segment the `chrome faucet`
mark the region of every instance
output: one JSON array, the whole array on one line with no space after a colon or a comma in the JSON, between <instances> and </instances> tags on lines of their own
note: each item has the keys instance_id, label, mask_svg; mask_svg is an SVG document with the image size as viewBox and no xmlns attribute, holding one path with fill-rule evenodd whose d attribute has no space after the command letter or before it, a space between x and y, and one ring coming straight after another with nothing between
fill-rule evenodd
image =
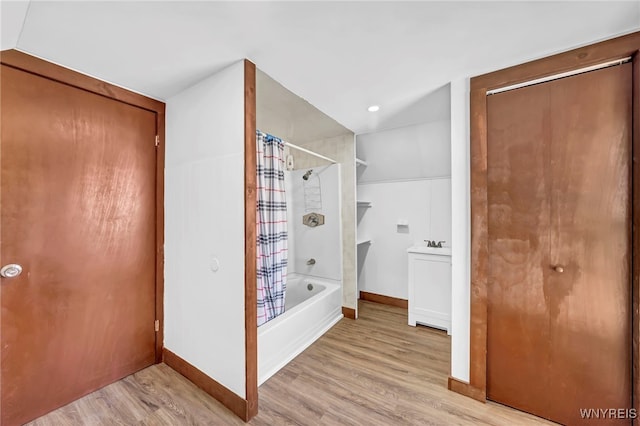
<instances>
[{"instance_id":1,"label":"chrome faucet","mask_svg":"<svg viewBox=\"0 0 640 426\"><path fill-rule=\"evenodd\" d=\"M444 243L447 241L440 241L436 242L435 240L423 240L427 243L427 247L438 248L443 248L442 243Z\"/></svg>"},{"instance_id":2,"label":"chrome faucet","mask_svg":"<svg viewBox=\"0 0 640 426\"><path fill-rule=\"evenodd\" d=\"M317 261L313 258L310 259L306 262L308 266L309 265L314 265L316 262Z\"/></svg>"}]
</instances>

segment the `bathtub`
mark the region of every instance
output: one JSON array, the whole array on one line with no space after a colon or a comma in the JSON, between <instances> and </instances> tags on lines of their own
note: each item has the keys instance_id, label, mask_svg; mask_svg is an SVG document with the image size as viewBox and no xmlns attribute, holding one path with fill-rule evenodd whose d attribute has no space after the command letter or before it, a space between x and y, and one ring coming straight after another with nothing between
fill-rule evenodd
<instances>
[{"instance_id":1,"label":"bathtub","mask_svg":"<svg viewBox=\"0 0 640 426\"><path fill-rule=\"evenodd\" d=\"M288 277L285 301L285 313L258 328L258 386L263 383L303 351L339 321L342 317L342 297L341 286L333 282L316 278L308 277L296 274Z\"/></svg>"}]
</instances>

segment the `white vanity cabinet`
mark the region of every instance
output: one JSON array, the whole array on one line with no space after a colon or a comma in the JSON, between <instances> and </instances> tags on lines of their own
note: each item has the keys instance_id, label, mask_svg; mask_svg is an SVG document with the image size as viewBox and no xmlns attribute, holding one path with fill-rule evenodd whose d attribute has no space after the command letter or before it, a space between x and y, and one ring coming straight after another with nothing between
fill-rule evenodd
<instances>
[{"instance_id":1,"label":"white vanity cabinet","mask_svg":"<svg viewBox=\"0 0 640 426\"><path fill-rule=\"evenodd\" d=\"M417 323L445 330L450 334L451 326L451 253L450 248L432 248L421 246L408 248L408 324L415 327Z\"/></svg>"}]
</instances>

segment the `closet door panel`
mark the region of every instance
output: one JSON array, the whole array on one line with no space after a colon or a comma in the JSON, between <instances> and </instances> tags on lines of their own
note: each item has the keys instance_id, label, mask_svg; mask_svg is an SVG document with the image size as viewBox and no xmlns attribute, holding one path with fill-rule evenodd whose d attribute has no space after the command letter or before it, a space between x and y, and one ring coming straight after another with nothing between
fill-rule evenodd
<instances>
[{"instance_id":1,"label":"closet door panel","mask_svg":"<svg viewBox=\"0 0 640 426\"><path fill-rule=\"evenodd\" d=\"M488 161L489 257L487 355L487 390L489 398L519 409L538 414L544 413L547 405L548 371L548 350L549 338L548 305L542 284L548 275L549 253L549 148L548 139L550 134L549 97L548 90L543 86L533 86L487 97L488 107Z\"/></svg>"},{"instance_id":2,"label":"closet door panel","mask_svg":"<svg viewBox=\"0 0 640 426\"><path fill-rule=\"evenodd\" d=\"M550 82L552 129L551 158L551 256L550 273L543 290L549 307L551 337L549 349L553 382L548 392L553 400L562 402L552 405L551 419L572 425L580 420L580 408L630 408L630 256L631 216L630 185L631 159L631 63Z\"/></svg>"}]
</instances>

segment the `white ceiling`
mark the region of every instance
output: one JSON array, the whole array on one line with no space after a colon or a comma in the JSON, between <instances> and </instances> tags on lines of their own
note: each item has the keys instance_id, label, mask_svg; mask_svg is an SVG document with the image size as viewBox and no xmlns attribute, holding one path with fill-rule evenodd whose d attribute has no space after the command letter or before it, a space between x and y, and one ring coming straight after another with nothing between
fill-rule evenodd
<instances>
[{"instance_id":1,"label":"white ceiling","mask_svg":"<svg viewBox=\"0 0 640 426\"><path fill-rule=\"evenodd\" d=\"M606 38L640 29L640 1L490 2L364 2L167 2L55 2L13 2L2 1L2 49L15 48L159 99L164 100L225 66L246 57L266 73L340 123L357 133L440 119L443 113L430 95L443 92L442 88L451 81L498 69ZM375 103L382 107L377 114L368 113L366 107Z\"/></svg>"}]
</instances>

